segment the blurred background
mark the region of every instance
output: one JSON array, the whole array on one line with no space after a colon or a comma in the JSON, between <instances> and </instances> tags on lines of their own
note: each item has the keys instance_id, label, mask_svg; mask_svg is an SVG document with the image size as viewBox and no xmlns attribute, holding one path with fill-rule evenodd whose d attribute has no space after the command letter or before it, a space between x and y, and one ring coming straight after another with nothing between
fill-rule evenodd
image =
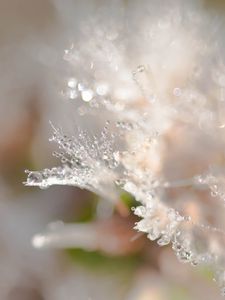
<instances>
[{"instance_id":1,"label":"blurred background","mask_svg":"<svg viewBox=\"0 0 225 300\"><path fill-rule=\"evenodd\" d=\"M112 207L91 193L72 187L54 187L44 190L22 186L26 176L24 169L41 169L59 164L51 154L55 147L47 141L51 134L50 120L59 124L63 127L73 129L77 123L85 122L74 113L75 107L63 99L61 91L71 71L62 59L64 50L79 34L78 23L105 1L55 0L0 0L0 185L0 300L7 300L155 300L222 299L212 279L213 275L207 268L194 268L179 263L169 247L160 248L132 229L136 220L129 208L136 205L135 200L127 194L122 194L118 207ZM91 239L94 230L99 238L93 241L93 248L97 247L98 251L86 250L85 245L75 249L58 250L46 249L40 250L32 248L31 241L33 235L44 230L48 223L57 221L81 223L86 234L86 239ZM205 1L206 8L223 13L224 1Z\"/></svg>"}]
</instances>

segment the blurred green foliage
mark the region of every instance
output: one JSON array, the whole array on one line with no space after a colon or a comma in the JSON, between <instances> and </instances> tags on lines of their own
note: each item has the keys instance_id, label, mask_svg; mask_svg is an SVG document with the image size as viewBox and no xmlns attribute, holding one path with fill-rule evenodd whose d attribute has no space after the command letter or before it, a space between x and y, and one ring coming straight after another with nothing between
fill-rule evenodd
<instances>
[{"instance_id":1,"label":"blurred green foliage","mask_svg":"<svg viewBox=\"0 0 225 300\"><path fill-rule=\"evenodd\" d=\"M130 208L135 207L141 204L139 203L138 203L132 195L126 192L122 192L120 195L120 200L125 204L127 208L132 209Z\"/></svg>"},{"instance_id":2,"label":"blurred green foliage","mask_svg":"<svg viewBox=\"0 0 225 300\"><path fill-rule=\"evenodd\" d=\"M188 290L186 288L178 286L176 286L169 290L167 297L167 298L164 299L171 300L191 300L189 296Z\"/></svg>"},{"instance_id":3,"label":"blurred green foliage","mask_svg":"<svg viewBox=\"0 0 225 300\"><path fill-rule=\"evenodd\" d=\"M206 266L199 266L196 270L199 275L203 278L211 282L213 280L214 276L214 274L212 268L210 266L204 265Z\"/></svg>"},{"instance_id":4,"label":"blurred green foliage","mask_svg":"<svg viewBox=\"0 0 225 300\"><path fill-rule=\"evenodd\" d=\"M72 261L93 270L107 270L107 272L118 272L118 270L131 271L135 269L141 262L141 258L139 256L135 255L125 256L121 256L117 257L107 256L97 251L86 251L82 249L66 249L67 252Z\"/></svg>"}]
</instances>

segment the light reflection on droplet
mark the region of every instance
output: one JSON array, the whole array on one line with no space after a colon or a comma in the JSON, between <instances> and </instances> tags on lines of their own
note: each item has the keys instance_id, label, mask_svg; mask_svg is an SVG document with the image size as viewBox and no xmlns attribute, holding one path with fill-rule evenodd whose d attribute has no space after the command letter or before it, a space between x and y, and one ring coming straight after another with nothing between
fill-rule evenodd
<instances>
[{"instance_id":1,"label":"light reflection on droplet","mask_svg":"<svg viewBox=\"0 0 225 300\"><path fill-rule=\"evenodd\" d=\"M99 84L96 89L96 93L101 96L103 96L107 94L109 89L107 85L105 84Z\"/></svg>"},{"instance_id":2,"label":"light reflection on droplet","mask_svg":"<svg viewBox=\"0 0 225 300\"><path fill-rule=\"evenodd\" d=\"M35 235L32 239L32 243L33 247L37 248L41 248L45 245L46 241L46 237L43 235Z\"/></svg>"},{"instance_id":3,"label":"light reflection on droplet","mask_svg":"<svg viewBox=\"0 0 225 300\"><path fill-rule=\"evenodd\" d=\"M81 95L83 100L83 101L88 102L92 100L93 96L93 91L89 89L90 90L86 90L82 91Z\"/></svg>"},{"instance_id":4,"label":"light reflection on droplet","mask_svg":"<svg viewBox=\"0 0 225 300\"><path fill-rule=\"evenodd\" d=\"M70 90L69 93L69 98L72 99L76 99L78 95L77 94L76 90Z\"/></svg>"},{"instance_id":5,"label":"light reflection on droplet","mask_svg":"<svg viewBox=\"0 0 225 300\"><path fill-rule=\"evenodd\" d=\"M174 96L179 97L181 96L182 92L180 88L176 87L177 88L174 88L173 92Z\"/></svg>"},{"instance_id":6,"label":"light reflection on droplet","mask_svg":"<svg viewBox=\"0 0 225 300\"><path fill-rule=\"evenodd\" d=\"M82 83L78 83L78 89L79 91L83 91L85 89L85 85Z\"/></svg>"},{"instance_id":7,"label":"light reflection on droplet","mask_svg":"<svg viewBox=\"0 0 225 300\"><path fill-rule=\"evenodd\" d=\"M71 88L75 88L77 84L77 80L74 78L70 78L67 83L68 87Z\"/></svg>"}]
</instances>

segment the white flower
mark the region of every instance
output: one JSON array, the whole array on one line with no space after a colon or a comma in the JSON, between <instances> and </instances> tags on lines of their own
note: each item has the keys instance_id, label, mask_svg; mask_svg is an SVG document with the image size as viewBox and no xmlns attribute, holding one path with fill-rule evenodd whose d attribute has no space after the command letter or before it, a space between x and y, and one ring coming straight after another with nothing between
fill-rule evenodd
<instances>
[{"instance_id":1,"label":"white flower","mask_svg":"<svg viewBox=\"0 0 225 300\"><path fill-rule=\"evenodd\" d=\"M216 25L211 22L211 17L190 2L178 1L155 7L153 2L130 2L123 13L118 10L115 18L110 17L107 8L94 16L80 23L81 33L78 42L65 51L64 58L71 66L76 83L70 79L67 88L75 93L74 102L78 111L83 115L90 113L98 120L111 119L98 137L82 131L78 132L78 137L69 137L54 127L53 140L57 142L61 152L54 154L62 160L62 167L46 169L41 172L29 172L26 184L47 187L54 184L69 184L90 190L113 201L117 200L120 187L131 194L142 204L134 212L143 219L134 226L140 231L146 232L150 240L156 240L160 246L171 244L179 260L196 265L202 263L212 265L221 270L224 259L223 249L225 231L221 228L224 224L218 221L216 205L208 190L196 181L196 176L200 176L213 165L219 166L219 174L216 179L209 174L203 181L210 186L213 192L224 198L224 157L225 135L223 129L225 114L224 104L221 95L224 88L225 60L222 55L224 50L218 38L223 33L214 31ZM34 245L40 246L46 241L44 235L34 240ZM220 278L220 285L224 287L225 281Z\"/></svg>"}]
</instances>

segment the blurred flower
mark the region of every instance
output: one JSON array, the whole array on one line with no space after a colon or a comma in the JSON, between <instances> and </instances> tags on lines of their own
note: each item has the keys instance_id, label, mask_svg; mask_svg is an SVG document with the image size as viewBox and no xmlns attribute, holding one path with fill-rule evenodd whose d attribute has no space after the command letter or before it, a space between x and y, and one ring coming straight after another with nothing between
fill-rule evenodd
<instances>
[{"instance_id":1,"label":"blurred flower","mask_svg":"<svg viewBox=\"0 0 225 300\"><path fill-rule=\"evenodd\" d=\"M72 185L92 191L116 204L122 190L129 192L141 205L133 210L142 219L134 226L138 231L145 232L150 240L157 240L157 244L161 246L170 244L181 262L190 263L194 266L200 264L212 266L216 271L216 280L225 295L224 256L224 222L221 218L221 207L214 197L224 198L224 147L225 143L224 128L225 115L223 94L225 67L224 46L222 38L223 26L214 21L213 12L206 12L200 3L180 1L162 1L162 5L153 1L145 1L141 4L134 1L127 2L113 1L113 5L103 6L92 15L92 5L86 7L90 10L83 19L76 20L79 24L79 35L64 51L64 58L70 71L62 93L64 100L76 106L76 115L85 116L89 127L92 121L106 124L100 134L96 136L94 127L88 131L80 130L72 136L53 126L53 139L58 145L61 152L54 152L54 156L61 158L62 166L41 171L28 171L27 185L34 185L43 188L56 184ZM33 245L39 247L50 245L60 247L68 246L97 247L98 236L93 233L94 224L76 225L59 227L56 232L48 232L34 238ZM59 2L59 6L64 13L64 20L68 27L72 25L70 6L63 8ZM109 234L109 245L116 245L113 236Z\"/></svg>"}]
</instances>

